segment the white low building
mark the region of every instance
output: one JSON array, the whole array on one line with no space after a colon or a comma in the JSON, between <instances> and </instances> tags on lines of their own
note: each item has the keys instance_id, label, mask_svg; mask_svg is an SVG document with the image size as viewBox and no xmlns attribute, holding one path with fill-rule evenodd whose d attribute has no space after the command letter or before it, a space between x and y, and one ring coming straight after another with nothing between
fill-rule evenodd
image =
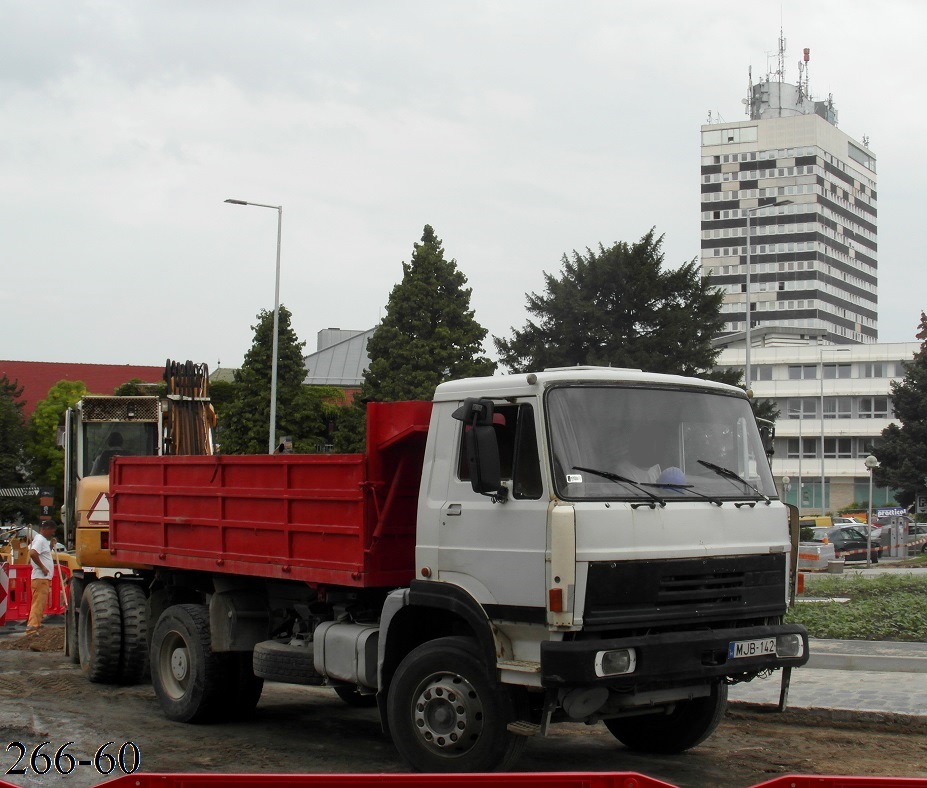
<instances>
[{"instance_id":1,"label":"white low building","mask_svg":"<svg viewBox=\"0 0 927 788\"><path fill-rule=\"evenodd\" d=\"M863 460L870 454L877 456L882 430L893 421L890 383L904 378L904 366L920 348L919 342L845 345L817 344L819 335L781 328L760 328L752 332L750 357L752 389L757 400L772 400L779 411L772 467L776 482L788 502L798 505L803 514L829 513L869 499L869 476ZM725 337L718 367L743 371L746 361L743 333ZM893 504L891 489L873 487L873 506ZM783 489L786 476L789 490Z\"/></svg>"}]
</instances>

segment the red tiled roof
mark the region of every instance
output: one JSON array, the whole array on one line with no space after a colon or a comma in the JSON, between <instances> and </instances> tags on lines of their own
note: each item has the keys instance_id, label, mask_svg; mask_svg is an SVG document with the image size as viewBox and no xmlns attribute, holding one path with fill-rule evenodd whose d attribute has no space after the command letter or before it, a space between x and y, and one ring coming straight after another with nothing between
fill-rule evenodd
<instances>
[{"instance_id":1,"label":"red tiled roof","mask_svg":"<svg viewBox=\"0 0 927 788\"><path fill-rule=\"evenodd\" d=\"M83 382L91 394L111 395L117 387L135 378L147 383L157 383L163 380L164 367L125 365L12 361L0 360L0 378L5 374L10 381L23 387L23 393L19 400L25 402L23 413L28 420L40 400L45 399L52 386L62 380Z\"/></svg>"}]
</instances>

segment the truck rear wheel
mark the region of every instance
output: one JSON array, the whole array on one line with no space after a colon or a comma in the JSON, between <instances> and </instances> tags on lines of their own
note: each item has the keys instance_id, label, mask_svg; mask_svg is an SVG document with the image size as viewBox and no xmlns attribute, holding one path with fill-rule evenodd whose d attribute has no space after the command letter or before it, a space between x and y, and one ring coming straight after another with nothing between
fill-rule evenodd
<instances>
[{"instance_id":1,"label":"truck rear wheel","mask_svg":"<svg viewBox=\"0 0 927 788\"><path fill-rule=\"evenodd\" d=\"M143 679L148 667L148 642L147 600L143 590L140 586L130 582L124 582L117 585L122 624L121 634L122 654L119 673L119 682L125 684L137 684Z\"/></svg>"},{"instance_id":2,"label":"truck rear wheel","mask_svg":"<svg viewBox=\"0 0 927 788\"><path fill-rule=\"evenodd\" d=\"M208 608L198 604L182 604L169 607L160 616L151 639L150 662L153 688L166 717L179 722L204 722L216 717L226 709L224 694L228 689L222 681L226 673L222 660L226 655L211 651Z\"/></svg>"},{"instance_id":3,"label":"truck rear wheel","mask_svg":"<svg viewBox=\"0 0 927 788\"><path fill-rule=\"evenodd\" d=\"M398 667L389 689L387 708L391 736L398 751L414 769L425 772L486 772L509 767L521 753L527 740L508 731L506 726L516 719L513 697L506 687L497 685L478 656L476 644L468 638L448 637L425 643L409 653Z\"/></svg>"},{"instance_id":4,"label":"truck rear wheel","mask_svg":"<svg viewBox=\"0 0 927 788\"><path fill-rule=\"evenodd\" d=\"M79 658L81 669L90 681L96 683L112 683L118 681L121 656L121 632L122 626L118 595L112 584L104 581L91 582L84 590L81 600L78 627Z\"/></svg>"},{"instance_id":5,"label":"truck rear wheel","mask_svg":"<svg viewBox=\"0 0 927 788\"><path fill-rule=\"evenodd\" d=\"M636 751L663 754L678 753L694 747L707 739L720 723L727 706L728 686L717 682L712 688L709 696L676 703L674 710L670 713L605 720L605 725L611 734L629 749Z\"/></svg>"}]
</instances>

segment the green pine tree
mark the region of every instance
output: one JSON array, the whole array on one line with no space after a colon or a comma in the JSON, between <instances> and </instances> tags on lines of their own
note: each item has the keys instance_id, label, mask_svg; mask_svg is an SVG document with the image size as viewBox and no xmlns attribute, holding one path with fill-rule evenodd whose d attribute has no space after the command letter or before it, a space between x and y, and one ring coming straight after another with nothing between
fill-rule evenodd
<instances>
[{"instance_id":1,"label":"green pine tree","mask_svg":"<svg viewBox=\"0 0 927 788\"><path fill-rule=\"evenodd\" d=\"M909 506L914 502L917 493L927 489L927 315L922 311L917 337L921 342L921 348L905 366L906 372L902 381L893 381L891 385L892 403L896 421L882 431L882 441L874 451L881 466L875 470L874 481L880 486L887 486L895 489L895 499L900 505Z\"/></svg>"},{"instance_id":2,"label":"green pine tree","mask_svg":"<svg viewBox=\"0 0 927 788\"><path fill-rule=\"evenodd\" d=\"M252 345L246 355L241 369L236 372L232 399L218 409L218 440L223 454L264 454L268 451L273 334L273 311L263 310L257 315L258 323L251 328L255 333ZM303 353L305 342L299 340L291 325L291 313L281 304L279 311L276 427L275 444L284 436L292 437L294 452L311 453L321 443L327 442L327 399L338 396L337 391L327 388L309 390L303 384L306 374Z\"/></svg>"},{"instance_id":3,"label":"green pine tree","mask_svg":"<svg viewBox=\"0 0 927 788\"><path fill-rule=\"evenodd\" d=\"M341 415L335 441L336 451L364 451L364 402L371 401L431 400L437 385L444 381L466 377L493 375L496 364L483 354L482 344L488 332L476 320L470 305L471 289L466 287L467 280L454 259L446 260L441 242L430 225L425 225L421 241L415 244L410 262L403 262L403 278L391 291L386 308L386 315L368 342L369 368L365 373L361 392L355 400L354 409Z\"/></svg>"},{"instance_id":4,"label":"green pine tree","mask_svg":"<svg viewBox=\"0 0 927 788\"><path fill-rule=\"evenodd\" d=\"M713 369L719 351L710 342L723 328L721 291L701 277L695 259L671 271L663 270L662 236L655 237L653 229L632 246L624 242L563 257L560 277L545 273L545 294L527 293L527 311L534 317L520 330L513 329L511 339L493 337L503 364L513 372L579 365L592 365L638 368L646 371L691 375L706 374Z\"/></svg>"},{"instance_id":5,"label":"green pine tree","mask_svg":"<svg viewBox=\"0 0 927 788\"><path fill-rule=\"evenodd\" d=\"M475 319L470 304L471 289L466 287L467 278L457 267L456 260L445 260L442 245L431 226L425 225L420 244L416 242L410 263L403 263L403 279L392 290L386 308L386 315L368 342L369 368L364 374L362 399L382 401L431 399L438 384L447 380L473 376L493 375L495 363L482 354L482 343L488 333Z\"/></svg>"}]
</instances>

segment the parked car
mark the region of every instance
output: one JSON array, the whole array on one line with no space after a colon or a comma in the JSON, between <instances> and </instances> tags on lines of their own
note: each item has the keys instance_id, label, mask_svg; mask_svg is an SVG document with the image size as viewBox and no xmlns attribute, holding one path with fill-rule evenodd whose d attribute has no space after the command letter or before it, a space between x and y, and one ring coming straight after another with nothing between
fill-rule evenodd
<instances>
[{"instance_id":1,"label":"parked car","mask_svg":"<svg viewBox=\"0 0 927 788\"><path fill-rule=\"evenodd\" d=\"M914 523L914 518L909 515L901 515L897 516L877 516L873 518L873 524L883 526L891 524L895 517L900 517L904 520L905 524L910 525Z\"/></svg>"},{"instance_id":2,"label":"parked car","mask_svg":"<svg viewBox=\"0 0 927 788\"><path fill-rule=\"evenodd\" d=\"M832 527L835 524L833 520L830 516L812 516L810 517L804 517L800 519L800 527L805 528L805 527L828 528Z\"/></svg>"},{"instance_id":3,"label":"parked car","mask_svg":"<svg viewBox=\"0 0 927 788\"><path fill-rule=\"evenodd\" d=\"M858 525L862 522L852 517L844 516L835 516L831 517L834 525Z\"/></svg>"},{"instance_id":4,"label":"parked car","mask_svg":"<svg viewBox=\"0 0 927 788\"><path fill-rule=\"evenodd\" d=\"M812 537L813 541L828 542L834 545L836 557L842 557L846 560L857 561L865 560L867 545L867 537L865 526L861 524L855 525L840 525L829 528L821 527L814 528ZM868 544L871 548L870 556L872 563L877 563L882 551L880 541L873 536L868 539Z\"/></svg>"},{"instance_id":5,"label":"parked car","mask_svg":"<svg viewBox=\"0 0 927 788\"><path fill-rule=\"evenodd\" d=\"M913 523L908 526L907 542L909 549L909 553L914 552L927 553L927 524L919 523Z\"/></svg>"}]
</instances>

